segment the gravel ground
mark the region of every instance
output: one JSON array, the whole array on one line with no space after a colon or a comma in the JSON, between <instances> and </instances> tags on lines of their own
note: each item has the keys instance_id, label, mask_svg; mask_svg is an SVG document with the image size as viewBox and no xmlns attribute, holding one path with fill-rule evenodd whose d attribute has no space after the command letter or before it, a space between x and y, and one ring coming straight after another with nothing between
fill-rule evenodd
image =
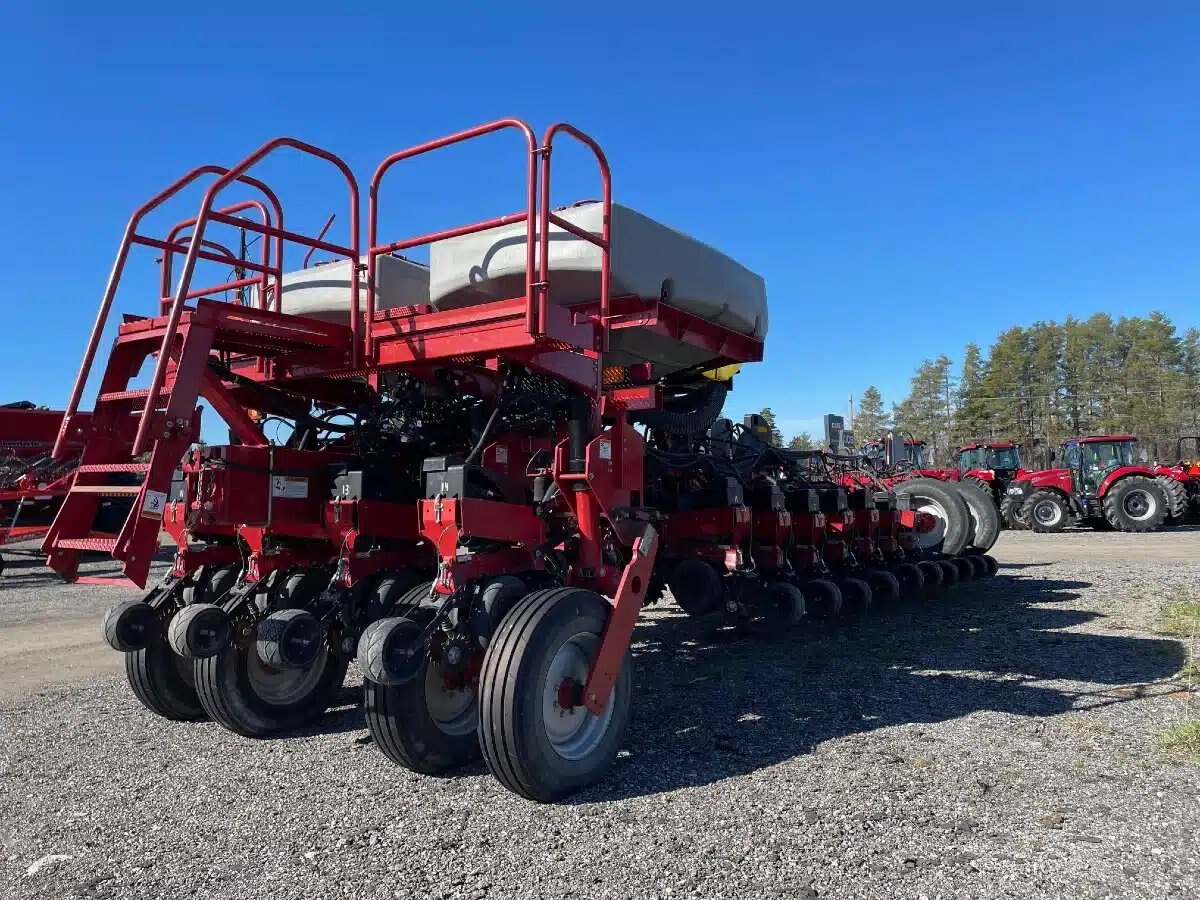
<instances>
[{"instance_id":1,"label":"gravel ground","mask_svg":"<svg viewBox=\"0 0 1200 900\"><path fill-rule=\"evenodd\" d=\"M1200 533L1175 532L1139 537L1074 531L1056 537L1005 533L995 552L1005 566L998 578L961 587L943 599L835 630L728 639L666 607L646 614L637 632L637 711L624 753L607 781L561 806L538 806L508 795L478 766L449 779L418 777L390 765L367 740L352 687L316 730L285 739L249 742L210 724L171 724L138 706L118 674L98 673L0 698L0 897L458 898L843 897L847 898L1148 897L1200 898L1200 766L1156 750L1155 734L1200 704L1179 672L1188 660L1184 643L1154 633L1158 607L1185 590L1200 596ZM67 610L72 589L42 580L0 595L9 611L0 626ZM100 606L110 588L77 593L80 603Z\"/></svg>"}]
</instances>

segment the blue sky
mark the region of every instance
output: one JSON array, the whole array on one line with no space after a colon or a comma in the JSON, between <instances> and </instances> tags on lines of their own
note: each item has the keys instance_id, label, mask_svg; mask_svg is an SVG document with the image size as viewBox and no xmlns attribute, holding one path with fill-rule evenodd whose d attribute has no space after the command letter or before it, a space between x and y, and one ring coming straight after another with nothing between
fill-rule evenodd
<instances>
[{"instance_id":1,"label":"blue sky","mask_svg":"<svg viewBox=\"0 0 1200 900\"><path fill-rule=\"evenodd\" d=\"M289 134L327 147L347 158L363 182L387 152L493 118L515 114L536 127L566 118L598 137L613 163L615 198L719 247L766 277L771 306L767 361L739 378L731 413L772 405L786 433L819 427L822 412L844 410L846 394L875 382L889 402L899 398L920 359L990 340L1005 326L1102 310L1118 315L1162 309L1182 327L1199 324L1200 148L1200 6L1178 3L895 3L718 5L682 4L315 4L237 5L212 2L202 15L140 4L32 4L6 9L0 68L6 87L0 102L6 337L0 360L0 396L63 405L125 222L134 207L184 171L202 162L231 163L271 136ZM519 167L512 142L498 141L396 177L383 229L398 236L510 211L518 206ZM291 227L315 232L330 212L343 212L344 194L329 171L290 155L261 170L281 191ZM580 156L556 155L556 202L595 196L594 175ZM154 306L153 254L142 252L116 308L146 314ZM193 214L199 196L189 195L157 227Z\"/></svg>"}]
</instances>

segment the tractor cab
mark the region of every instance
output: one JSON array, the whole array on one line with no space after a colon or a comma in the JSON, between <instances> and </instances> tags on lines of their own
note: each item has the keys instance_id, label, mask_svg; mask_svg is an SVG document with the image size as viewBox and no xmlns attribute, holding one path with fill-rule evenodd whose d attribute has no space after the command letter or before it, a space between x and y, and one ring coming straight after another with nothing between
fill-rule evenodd
<instances>
[{"instance_id":1,"label":"tractor cab","mask_svg":"<svg viewBox=\"0 0 1200 900\"><path fill-rule=\"evenodd\" d=\"M960 475L989 471L994 473L998 479L1011 479L1021 467L1020 448L1017 444L1005 442L1003 443L974 443L962 447L957 454L957 465Z\"/></svg>"},{"instance_id":2,"label":"tractor cab","mask_svg":"<svg viewBox=\"0 0 1200 900\"><path fill-rule=\"evenodd\" d=\"M1073 485L1076 492L1086 496L1096 496L1106 476L1120 467L1134 465L1136 438L1128 436L1078 438L1065 442L1062 447L1062 463L1070 472Z\"/></svg>"},{"instance_id":3,"label":"tractor cab","mask_svg":"<svg viewBox=\"0 0 1200 900\"><path fill-rule=\"evenodd\" d=\"M889 438L868 441L863 444L860 450L860 455L875 463L877 468L896 466L903 468L925 469L925 441L904 438L902 449L899 439Z\"/></svg>"}]
</instances>

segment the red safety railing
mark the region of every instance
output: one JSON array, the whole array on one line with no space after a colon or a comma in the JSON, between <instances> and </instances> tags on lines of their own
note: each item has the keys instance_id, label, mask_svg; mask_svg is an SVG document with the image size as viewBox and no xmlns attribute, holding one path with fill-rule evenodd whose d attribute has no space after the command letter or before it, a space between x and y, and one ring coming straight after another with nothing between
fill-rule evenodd
<instances>
[{"instance_id":1,"label":"red safety railing","mask_svg":"<svg viewBox=\"0 0 1200 900\"><path fill-rule=\"evenodd\" d=\"M549 301L549 239L550 225L553 224L577 237L598 247L602 253L599 310L602 353L609 348L611 215L612 209L610 168L604 153L595 140L569 123L561 122L550 126L544 134L540 151L542 157L541 176L539 260L537 309L538 325L536 333L545 333L547 308ZM550 176L552 143L559 132L573 137L591 150L599 166L602 183L602 232L599 238L550 211Z\"/></svg>"},{"instance_id":2,"label":"red safety railing","mask_svg":"<svg viewBox=\"0 0 1200 900\"><path fill-rule=\"evenodd\" d=\"M195 295L189 291L197 259L206 258L202 245L205 229L210 221L244 228L277 240L280 247L276 261L282 272L282 241L288 241L348 258L351 293L352 366L360 365L363 350L357 269L360 254L359 217L359 192L357 182L347 164L336 155L319 147L292 138L282 137L269 141L222 175L206 190L196 220L166 324L160 349L146 399L146 409L153 409L158 400L167 373L171 352L186 300ZM327 161L339 169L346 181L349 193L350 219L349 226L350 246L344 247L284 229L281 209L277 213L278 225L260 224L213 209L217 196L234 181L243 180L244 173L275 151L284 146ZM145 451L152 417L141 418L133 449L135 456ZM275 305L278 310L282 294L281 274L276 286ZM208 289L211 293L229 289L230 284ZM252 263L245 268L257 270Z\"/></svg>"},{"instance_id":3,"label":"red safety railing","mask_svg":"<svg viewBox=\"0 0 1200 900\"><path fill-rule=\"evenodd\" d=\"M229 170L221 166L208 165L195 168L149 200L135 211L127 224L78 373L52 453L54 459L62 459L66 451L66 437L69 432L70 420L77 412L128 256L130 248L135 244L152 247L168 252L172 247L166 243L137 233L137 229L143 218L197 179L205 175L228 176ZM282 223L282 210L276 195L263 182L239 174L235 179L262 192L274 211L276 221ZM228 261L224 256L203 250L202 236L188 248L188 255L219 262ZM143 424L151 418L143 417Z\"/></svg>"},{"instance_id":4,"label":"red safety railing","mask_svg":"<svg viewBox=\"0 0 1200 900\"><path fill-rule=\"evenodd\" d=\"M534 132L528 124L515 118L505 118L394 153L380 163L370 183L368 213L367 338L365 351L369 360L373 351L373 338L370 327L375 311L375 292L376 262L379 256L523 221L527 227L526 296L529 300L526 326L535 334L541 320L535 305L535 256L539 149ZM386 244L378 245L378 198L379 186L384 176L396 163L452 145L510 128L518 130L525 136L527 148L527 203L526 210L475 223Z\"/></svg>"},{"instance_id":5,"label":"red safety railing","mask_svg":"<svg viewBox=\"0 0 1200 900\"><path fill-rule=\"evenodd\" d=\"M178 222L168 233L166 244L176 245L174 249L164 251L161 264L160 291L160 314L166 313L166 304L172 302L170 291L174 254L186 254L191 236L180 237L181 231L195 225L196 217ZM282 276L282 239L276 239L276 257L280 261L275 268L271 267L271 243L264 239L262 243L261 272L256 278L246 279L234 285L234 289L254 285L259 287L259 307L265 310L269 289L269 274L274 273L279 280ZM256 200L246 200L221 209L219 212L230 215L250 209L257 210L264 224L272 225L271 215L264 204ZM202 245L223 253L234 266L246 267L241 259L227 247L206 239L202 241Z\"/></svg>"}]
</instances>

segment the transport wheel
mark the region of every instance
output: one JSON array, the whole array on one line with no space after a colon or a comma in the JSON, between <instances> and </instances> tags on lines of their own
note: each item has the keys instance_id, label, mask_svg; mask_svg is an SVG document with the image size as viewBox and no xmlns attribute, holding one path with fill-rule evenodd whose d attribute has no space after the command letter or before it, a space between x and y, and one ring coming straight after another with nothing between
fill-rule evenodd
<instances>
[{"instance_id":1,"label":"transport wheel","mask_svg":"<svg viewBox=\"0 0 1200 900\"><path fill-rule=\"evenodd\" d=\"M843 614L848 617L858 617L866 614L871 607L872 597L872 591L870 585L865 581L857 577L839 578L838 585L843 597L842 610Z\"/></svg>"},{"instance_id":2,"label":"transport wheel","mask_svg":"<svg viewBox=\"0 0 1200 900\"><path fill-rule=\"evenodd\" d=\"M980 557L985 563L989 576L995 576L999 570L999 562L991 555L986 554Z\"/></svg>"},{"instance_id":3,"label":"transport wheel","mask_svg":"<svg viewBox=\"0 0 1200 900\"><path fill-rule=\"evenodd\" d=\"M1062 531L1068 522L1070 515L1066 500L1057 491L1043 490L1034 493L1023 506L1020 513L1022 519L1028 523L1031 530L1037 533L1057 533Z\"/></svg>"},{"instance_id":4,"label":"transport wheel","mask_svg":"<svg viewBox=\"0 0 1200 900\"><path fill-rule=\"evenodd\" d=\"M909 599L916 597L924 586L924 576L922 570L918 565L911 563L900 563L893 566L891 571L897 580L902 598Z\"/></svg>"},{"instance_id":5,"label":"transport wheel","mask_svg":"<svg viewBox=\"0 0 1200 900\"><path fill-rule=\"evenodd\" d=\"M1148 477L1131 475L1120 479L1109 489L1103 500L1104 517L1118 530L1136 533L1153 531L1162 525L1167 513L1167 499L1160 485Z\"/></svg>"},{"instance_id":6,"label":"transport wheel","mask_svg":"<svg viewBox=\"0 0 1200 900\"><path fill-rule=\"evenodd\" d=\"M966 547L970 536L970 516L966 502L961 492L955 486L930 478L915 478L899 485L896 489L897 496L908 496L912 498L912 505L915 510L932 516L935 524L932 530L917 532L917 540L922 550L932 553L958 554Z\"/></svg>"},{"instance_id":7,"label":"transport wheel","mask_svg":"<svg viewBox=\"0 0 1200 900\"><path fill-rule=\"evenodd\" d=\"M477 731L478 713L478 694L470 684L450 682L440 659L434 659L429 652L424 652L414 677L397 684L382 684L364 678L364 710L367 727L380 750L394 763L421 774L436 775L455 769L479 757L480 753ZM436 614L432 606L409 610L407 615L424 628ZM409 592L405 599L419 601L427 595L427 585L422 585Z\"/></svg>"},{"instance_id":8,"label":"transport wheel","mask_svg":"<svg viewBox=\"0 0 1200 900\"><path fill-rule=\"evenodd\" d=\"M1003 524L1008 528L1014 530L1028 530L1028 525L1019 515L1024 498L1006 495L1001 502L999 511Z\"/></svg>"},{"instance_id":9,"label":"transport wheel","mask_svg":"<svg viewBox=\"0 0 1200 900\"><path fill-rule=\"evenodd\" d=\"M835 621L840 617L843 603L842 592L836 583L827 579L814 579L805 583L803 589L809 613L813 618L825 621Z\"/></svg>"},{"instance_id":10,"label":"transport wheel","mask_svg":"<svg viewBox=\"0 0 1200 900\"><path fill-rule=\"evenodd\" d=\"M972 580L975 576L975 568L969 558L964 556L957 556L948 561L954 565L958 572L960 582L967 582Z\"/></svg>"},{"instance_id":11,"label":"transport wheel","mask_svg":"<svg viewBox=\"0 0 1200 900\"><path fill-rule=\"evenodd\" d=\"M724 593L724 586L721 576L712 565L702 559L685 559L676 564L667 579L667 585L676 603L690 616L702 616L715 610L720 606Z\"/></svg>"},{"instance_id":12,"label":"transport wheel","mask_svg":"<svg viewBox=\"0 0 1200 900\"><path fill-rule=\"evenodd\" d=\"M201 702L212 719L230 730L247 737L263 737L298 730L318 720L337 696L345 677L348 658L322 641L313 654L310 664L300 667L281 667L265 663L260 656L255 628L236 628L232 637L215 655L194 661L194 678Z\"/></svg>"},{"instance_id":13,"label":"transport wheel","mask_svg":"<svg viewBox=\"0 0 1200 900\"><path fill-rule=\"evenodd\" d=\"M916 564L923 577L923 587L932 590L945 586L946 580L946 576L944 571L937 561L929 560L923 560Z\"/></svg>"},{"instance_id":14,"label":"transport wheel","mask_svg":"<svg viewBox=\"0 0 1200 900\"><path fill-rule=\"evenodd\" d=\"M1001 528L1001 520L991 491L968 480L956 486L967 505L971 526L969 546L983 552L990 550L998 538Z\"/></svg>"},{"instance_id":15,"label":"transport wheel","mask_svg":"<svg viewBox=\"0 0 1200 900\"><path fill-rule=\"evenodd\" d=\"M1187 491L1183 484L1175 479L1164 475L1159 475L1154 478L1163 491L1167 501L1167 521L1172 523L1181 522L1186 518L1188 509L1188 500Z\"/></svg>"},{"instance_id":16,"label":"transport wheel","mask_svg":"<svg viewBox=\"0 0 1200 900\"><path fill-rule=\"evenodd\" d=\"M530 593L508 613L486 651L480 678L479 731L480 744L487 767L502 785L525 798L551 803L598 780L609 770L624 738L631 712L633 679L631 653L627 652L603 713L596 716L581 705L563 705L563 698L585 684L609 614L609 607L596 593L578 588L554 588Z\"/></svg>"},{"instance_id":17,"label":"transport wheel","mask_svg":"<svg viewBox=\"0 0 1200 900\"><path fill-rule=\"evenodd\" d=\"M788 582L778 581L764 586L763 598L767 619L773 624L785 627L795 626L804 618L806 611L805 596L801 590Z\"/></svg>"},{"instance_id":18,"label":"transport wheel","mask_svg":"<svg viewBox=\"0 0 1200 900\"><path fill-rule=\"evenodd\" d=\"M171 720L190 721L204 719L206 715L195 686L192 661L176 655L160 635L140 650L125 653L125 670L127 679L133 693L144 706L158 715Z\"/></svg>"},{"instance_id":19,"label":"transport wheel","mask_svg":"<svg viewBox=\"0 0 1200 900\"><path fill-rule=\"evenodd\" d=\"M872 592L872 603L876 609L887 608L896 604L901 596L901 586L898 577L891 572L884 570L870 570L864 574L864 579L868 584Z\"/></svg>"},{"instance_id":20,"label":"transport wheel","mask_svg":"<svg viewBox=\"0 0 1200 900\"><path fill-rule=\"evenodd\" d=\"M950 560L940 560L936 563L943 575L942 587L952 587L960 582L960 575L958 567Z\"/></svg>"}]
</instances>

